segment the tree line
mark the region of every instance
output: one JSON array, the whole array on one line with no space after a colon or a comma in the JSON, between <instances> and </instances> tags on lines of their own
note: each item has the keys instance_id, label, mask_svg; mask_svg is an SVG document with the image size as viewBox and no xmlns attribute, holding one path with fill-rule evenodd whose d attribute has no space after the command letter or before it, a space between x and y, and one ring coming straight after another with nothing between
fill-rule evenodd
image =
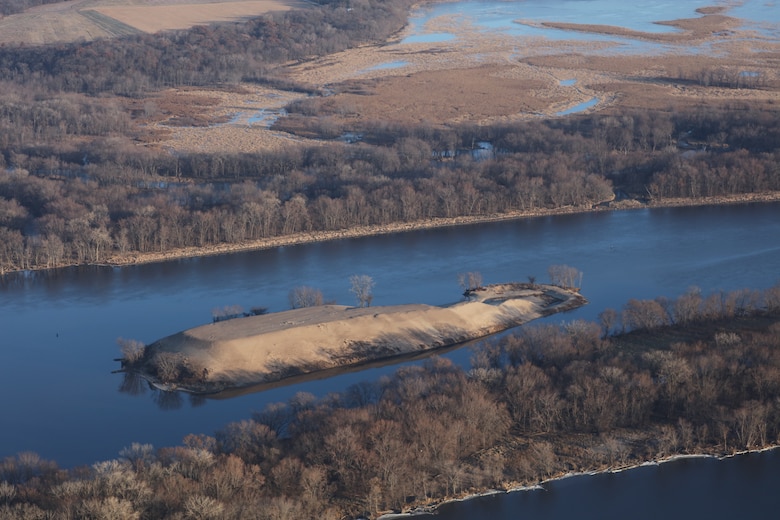
<instances>
[{"instance_id":1,"label":"tree line","mask_svg":"<svg viewBox=\"0 0 780 520\"><path fill-rule=\"evenodd\" d=\"M616 118L604 116L477 128L469 125L436 132L426 127L379 127L364 143L290 147L282 151L247 154L192 154L177 157L98 138L76 149L58 150L42 146L22 148L26 153L8 151L6 169L0 177L0 271L103 262L112 256L225 243L234 243L296 233L421 220L567 207L589 208L613 198L616 191L634 198L703 197L780 190L780 138L773 113L765 117L726 110L707 115L696 111L676 115L662 114L650 117L652 130L639 130L646 116ZM483 140L494 144L493 157L475 158L471 153L471 143ZM106 108L92 112L98 120L102 114L127 124L121 112ZM603 129L610 125L628 133L631 139L619 139ZM668 135L682 135L686 140L683 149L670 143ZM88 112L81 131L101 133L99 123L91 131ZM649 133L666 135L658 142L641 136ZM47 134L44 123L29 133Z\"/></svg>"},{"instance_id":2,"label":"tree line","mask_svg":"<svg viewBox=\"0 0 780 520\"><path fill-rule=\"evenodd\" d=\"M754 294L756 306L741 312L700 313L649 330L641 328L604 337L600 323L580 321L520 328L520 332L476 347L469 369L435 357L419 365L405 367L377 381L355 384L343 393L319 399L301 392L287 402L271 405L246 420L227 425L213 436L189 435L182 446L158 449L136 443L122 450L117 459L67 471L28 452L0 462L0 513L6 518L315 518L374 517L382 511L401 511L474 491L532 484L562 473L624 466L681 453L729 453L776 444L780 438L780 285L764 291L736 291ZM687 293L673 302L685 308L692 294Z\"/></svg>"}]
</instances>

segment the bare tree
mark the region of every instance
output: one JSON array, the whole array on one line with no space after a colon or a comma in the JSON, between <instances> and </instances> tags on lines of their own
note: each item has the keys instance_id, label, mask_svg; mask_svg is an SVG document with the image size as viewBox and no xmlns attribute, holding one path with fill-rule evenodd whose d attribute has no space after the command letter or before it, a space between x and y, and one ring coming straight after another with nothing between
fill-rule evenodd
<instances>
[{"instance_id":1,"label":"bare tree","mask_svg":"<svg viewBox=\"0 0 780 520\"><path fill-rule=\"evenodd\" d=\"M668 316L662 305L657 300L644 300L630 299L624 306L622 317L623 324L630 330L636 330L651 329L663 326L669 324Z\"/></svg>"},{"instance_id":2,"label":"bare tree","mask_svg":"<svg viewBox=\"0 0 780 520\"><path fill-rule=\"evenodd\" d=\"M184 357L181 353L167 352L158 352L154 358L153 363L158 379L165 383L171 383L176 381L181 374L185 362Z\"/></svg>"},{"instance_id":3,"label":"bare tree","mask_svg":"<svg viewBox=\"0 0 780 520\"><path fill-rule=\"evenodd\" d=\"M620 314L615 309L607 308L598 315L600 325L601 325L603 335L602 337L606 339L620 323Z\"/></svg>"},{"instance_id":4,"label":"bare tree","mask_svg":"<svg viewBox=\"0 0 780 520\"><path fill-rule=\"evenodd\" d=\"M548 269L548 273L552 284L565 288L572 289L581 287L583 273L577 269L566 265L551 265Z\"/></svg>"},{"instance_id":5,"label":"bare tree","mask_svg":"<svg viewBox=\"0 0 780 520\"><path fill-rule=\"evenodd\" d=\"M290 291L288 296L291 308L295 309L299 308L317 306L323 305L323 296L321 290L308 286L298 286Z\"/></svg>"},{"instance_id":6,"label":"bare tree","mask_svg":"<svg viewBox=\"0 0 780 520\"><path fill-rule=\"evenodd\" d=\"M205 520L221 518L223 514L224 508L223 504L213 498L199 494L193 494L188 497L184 503L184 509L187 517L201 520Z\"/></svg>"},{"instance_id":7,"label":"bare tree","mask_svg":"<svg viewBox=\"0 0 780 520\"><path fill-rule=\"evenodd\" d=\"M477 289L482 286L483 280L482 276L480 272L475 271L473 272L459 273L458 278L459 284L465 291L469 291Z\"/></svg>"},{"instance_id":8,"label":"bare tree","mask_svg":"<svg viewBox=\"0 0 780 520\"><path fill-rule=\"evenodd\" d=\"M369 307L373 299L372 289L375 283L372 277L365 275L352 275L350 278L350 283L351 285L350 292L354 294L356 298L359 307Z\"/></svg>"},{"instance_id":9,"label":"bare tree","mask_svg":"<svg viewBox=\"0 0 780 520\"><path fill-rule=\"evenodd\" d=\"M127 364L132 364L138 362L143 358L146 346L141 342L136 340L121 338L117 338L117 344L119 345L123 358L123 362Z\"/></svg>"},{"instance_id":10,"label":"bare tree","mask_svg":"<svg viewBox=\"0 0 780 520\"><path fill-rule=\"evenodd\" d=\"M220 308L216 308L212 310L212 319L214 323L218 322L236 318L241 317L245 315L243 308L239 305L231 305Z\"/></svg>"}]
</instances>

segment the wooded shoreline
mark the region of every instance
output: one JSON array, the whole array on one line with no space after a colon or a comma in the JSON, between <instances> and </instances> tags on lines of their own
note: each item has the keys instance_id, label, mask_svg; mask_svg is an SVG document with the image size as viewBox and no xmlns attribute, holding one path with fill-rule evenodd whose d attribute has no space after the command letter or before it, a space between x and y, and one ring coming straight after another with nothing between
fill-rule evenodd
<instances>
[{"instance_id":1,"label":"wooded shoreline","mask_svg":"<svg viewBox=\"0 0 780 520\"><path fill-rule=\"evenodd\" d=\"M112 256L108 261L90 265L129 266L208 256L236 253L344 239L358 238L422 230L525 219L530 218L607 211L615 211L669 207L691 207L713 205L729 205L780 201L780 190L756 194L744 194L728 196L705 197L694 199L672 198L643 202L631 199L590 207L569 207L510 212L502 214L427 219L414 222L402 222L386 225L362 226L333 231L314 231L274 237L233 244L222 244L199 247L181 248L164 252L136 253ZM59 266L53 269L72 267L79 264Z\"/></svg>"},{"instance_id":2,"label":"wooded shoreline","mask_svg":"<svg viewBox=\"0 0 780 520\"><path fill-rule=\"evenodd\" d=\"M691 454L683 453L670 455L659 459L649 459L643 462L615 466L611 466L575 472L565 472L546 479L534 484L521 485L505 489L486 489L482 491L472 492L460 497L446 498L433 505L426 506L404 513L389 512L378 516L376 520L390 520L398 518L407 518L416 516L420 514L435 514L438 508L448 504L476 499L488 496L503 495L538 490L544 490L544 485L570 478L594 476L604 474L614 474L637 469L647 466L654 466L671 463L687 459L713 459L720 461L751 454L768 452L780 448L780 444L770 444L763 447L729 453L725 453L714 450L707 450Z\"/></svg>"}]
</instances>

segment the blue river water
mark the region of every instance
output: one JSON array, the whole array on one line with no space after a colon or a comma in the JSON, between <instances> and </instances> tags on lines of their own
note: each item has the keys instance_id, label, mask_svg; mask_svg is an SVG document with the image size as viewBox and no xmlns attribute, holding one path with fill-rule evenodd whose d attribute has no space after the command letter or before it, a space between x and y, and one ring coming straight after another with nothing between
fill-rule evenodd
<instances>
[{"instance_id":1,"label":"blue river water","mask_svg":"<svg viewBox=\"0 0 780 520\"><path fill-rule=\"evenodd\" d=\"M178 444L187 433L212 433L230 421L241 420L270 403L286 400L300 390L322 396L366 379L374 379L395 369L390 365L223 400L166 400L149 391L136 396L118 391L123 377L110 372L118 367L118 337L147 342L210 321L212 309L230 305L267 306L271 312L288 309L288 291L301 284L320 288L326 299L350 305L354 300L349 291L349 275L366 273L376 280L374 305L410 303L446 304L459 300L458 273L479 270L487 283L526 279L530 275L544 282L549 265L568 264L584 272L582 290L591 303L569 314L554 316L550 320L593 319L606 307L619 308L630 298L675 297L694 285L706 291L769 287L780 281L780 203L635 210L535 218L354 239L121 268L84 268L6 276L0 289L0 391L4 396L0 457L29 450L68 466L110 458L134 441L161 446ZM469 348L446 354L458 362L469 362Z\"/></svg>"},{"instance_id":2,"label":"blue river water","mask_svg":"<svg viewBox=\"0 0 780 520\"><path fill-rule=\"evenodd\" d=\"M522 518L556 520L570 519L593 520L676 520L703 519L714 520L775 518L780 504L777 487L780 482L780 450L748 454L721 460L709 458L690 458L662 464L645 466L623 472L578 476L547 483L537 489L484 497L442 506L436 515L426 515L414 518L428 518L440 520L464 520L468 519L511 520Z\"/></svg>"},{"instance_id":3,"label":"blue river water","mask_svg":"<svg viewBox=\"0 0 780 520\"><path fill-rule=\"evenodd\" d=\"M211 309L232 305L269 307L272 312L288 308L288 291L301 284L319 287L327 299L350 304L349 275L370 274L376 281L374 305L409 303L447 304L459 300L458 272L480 271L487 283L526 279L530 274L543 282L548 265L567 264L584 271L582 290L591 304L570 313L546 318L550 320L593 319L606 307L619 309L628 299L678 295L694 285L706 292L772 286L780 281L780 202L745 205L631 210L534 218L354 239L121 268L83 268L5 276L0 287L0 389L3 395L3 426L0 430L0 458L29 450L69 467L117 457L118 451L136 441L158 447L179 444L186 433L213 433L229 422L241 420L270 403L284 401L299 391L323 396L364 380L373 380L396 369L397 365L375 367L223 400L195 399L146 391L136 395L119 391L123 377L113 373L119 337L147 342L211 320ZM659 511L655 497L676 492L665 472L675 464L609 476L569 479L544 486L545 492L517 493L442 507L443 518L516 518L519 511L536 511L527 518L624 518L621 512L637 518L684 518ZM712 506L718 511L741 510L742 496L757 512L777 503L779 494L766 491L780 484L778 457L760 455L757 468L729 470L737 462L704 463L700 479L719 478L721 483L696 500L698 505L709 500L727 501L732 507ZM746 480L744 494L727 495L720 491L735 478ZM610 515L586 514L586 506L573 506L583 500L592 511L604 511L605 500L617 501ZM472 350L464 348L444 354L459 363L467 363ZM635 500L649 508L646 516L636 516ZM602 499L587 491L597 481ZM622 487L640 478L628 492ZM630 494L650 490L634 500Z\"/></svg>"}]
</instances>

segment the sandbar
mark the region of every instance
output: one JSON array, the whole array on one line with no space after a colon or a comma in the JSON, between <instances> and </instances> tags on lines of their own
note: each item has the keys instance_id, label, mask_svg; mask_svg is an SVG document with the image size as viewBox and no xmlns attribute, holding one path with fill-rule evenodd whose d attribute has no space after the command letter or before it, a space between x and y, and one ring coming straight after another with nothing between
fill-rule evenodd
<instances>
[{"instance_id":1,"label":"sandbar","mask_svg":"<svg viewBox=\"0 0 780 520\"><path fill-rule=\"evenodd\" d=\"M137 372L162 390L181 390L204 394L268 383L306 374L443 348L491 335L541 317L579 307L588 302L577 290L542 284L506 283L481 287L464 293L465 300L445 306L414 304L371 307L353 307L341 305L325 305L239 318L207 324L173 334L149 345L141 362L126 369ZM185 369L186 377L164 381L158 375L159 355L174 354Z\"/></svg>"}]
</instances>

